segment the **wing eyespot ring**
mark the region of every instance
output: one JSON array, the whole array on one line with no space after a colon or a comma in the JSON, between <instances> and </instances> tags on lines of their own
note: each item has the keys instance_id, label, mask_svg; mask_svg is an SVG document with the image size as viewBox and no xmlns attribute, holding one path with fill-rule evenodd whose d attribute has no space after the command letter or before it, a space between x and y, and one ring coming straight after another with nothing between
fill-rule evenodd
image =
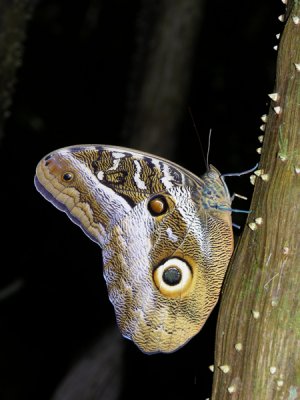
<instances>
[{"instance_id":1,"label":"wing eyespot ring","mask_svg":"<svg viewBox=\"0 0 300 400\"><path fill-rule=\"evenodd\" d=\"M159 194L159 195L154 196L149 200L148 205L148 209L151 215L155 217L158 216L164 215L168 211L169 207L168 203L164 195Z\"/></svg>"},{"instance_id":2,"label":"wing eyespot ring","mask_svg":"<svg viewBox=\"0 0 300 400\"><path fill-rule=\"evenodd\" d=\"M156 286L159 291L164 297L171 298L180 297L187 293L191 287L193 279L193 274L191 266L184 260L175 257L167 260L161 264L154 270L153 275L153 279Z\"/></svg>"}]
</instances>

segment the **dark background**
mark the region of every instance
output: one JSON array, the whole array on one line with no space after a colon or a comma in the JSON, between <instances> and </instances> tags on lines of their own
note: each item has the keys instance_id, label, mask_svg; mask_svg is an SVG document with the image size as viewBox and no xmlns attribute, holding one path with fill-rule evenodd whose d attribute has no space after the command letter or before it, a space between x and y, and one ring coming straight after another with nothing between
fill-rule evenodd
<instances>
[{"instance_id":1,"label":"dark background","mask_svg":"<svg viewBox=\"0 0 300 400\"><path fill-rule=\"evenodd\" d=\"M216 311L201 332L184 348L171 355L145 356L131 343L111 333L111 340L120 343L110 347L101 341L105 332L115 325L113 309L109 302L101 273L101 250L74 225L36 192L33 183L36 163L47 153L57 148L80 143L98 143L128 146L133 144L128 129L124 129L130 90L136 88L131 72L136 61L137 25L143 1L40 1L30 22L22 65L19 70L11 114L5 124L5 135L0 147L1 203L0 336L0 400L50 399L71 368L87 354L92 354L99 369L94 384L111 388L112 398L99 387L96 395L78 398L89 399L120 398L142 398L146 395L161 399L195 398L202 400L209 398L212 374L207 367L213 363L213 352ZM199 143L188 109L192 110L202 144L206 150L209 128L213 129L210 162L223 172L241 171L254 166L259 159L257 153L260 116L267 112L268 94L273 91L276 55L273 46L278 43L274 35L283 29L277 18L284 11L282 3L269 0L223 2L216 0L203 2L201 24L189 73L191 78L184 104L183 117L172 139L173 160L199 175L206 169ZM229 189L251 197L249 177L227 179ZM157 155L168 155L168 150L157 138ZM79 373L74 380L83 387L86 381ZM250 204L237 201L234 207L247 208ZM56 398L76 399L77 388L76 393ZM244 218L234 217L234 221L243 225ZM101 354L112 351L104 361ZM92 3L94 15L89 12ZM111 373L104 379L107 369Z\"/></svg>"}]
</instances>

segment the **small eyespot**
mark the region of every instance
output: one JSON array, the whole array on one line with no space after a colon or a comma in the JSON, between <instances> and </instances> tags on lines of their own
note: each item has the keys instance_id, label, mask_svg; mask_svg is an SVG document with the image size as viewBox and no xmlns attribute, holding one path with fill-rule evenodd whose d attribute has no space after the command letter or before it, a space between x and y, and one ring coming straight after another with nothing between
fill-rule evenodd
<instances>
[{"instance_id":1,"label":"small eyespot","mask_svg":"<svg viewBox=\"0 0 300 400\"><path fill-rule=\"evenodd\" d=\"M64 173L62 177L64 181L68 182L72 180L74 178L74 174L70 172L65 172L67 173Z\"/></svg>"},{"instance_id":2,"label":"small eyespot","mask_svg":"<svg viewBox=\"0 0 300 400\"><path fill-rule=\"evenodd\" d=\"M168 209L168 204L166 198L162 195L156 195L149 200L148 205L148 209L149 211L152 216L158 216L162 215L166 213Z\"/></svg>"},{"instance_id":3,"label":"small eyespot","mask_svg":"<svg viewBox=\"0 0 300 400\"><path fill-rule=\"evenodd\" d=\"M156 268L153 274L154 281L156 286L161 293L167 297L180 297L188 290L191 285L193 276L191 268L186 262L180 259L176 258L171 258Z\"/></svg>"}]
</instances>

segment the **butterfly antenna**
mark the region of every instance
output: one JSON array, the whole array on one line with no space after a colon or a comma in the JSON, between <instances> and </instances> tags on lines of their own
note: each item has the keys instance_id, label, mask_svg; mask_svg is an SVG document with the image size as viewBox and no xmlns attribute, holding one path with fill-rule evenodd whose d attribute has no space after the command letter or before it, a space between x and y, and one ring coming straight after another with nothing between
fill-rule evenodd
<instances>
[{"instance_id":1,"label":"butterfly antenna","mask_svg":"<svg viewBox=\"0 0 300 400\"><path fill-rule=\"evenodd\" d=\"M206 160L206 165L208 171L209 161L209 156L211 143L212 127L209 131L208 140L208 146Z\"/></svg>"},{"instance_id":2,"label":"butterfly antenna","mask_svg":"<svg viewBox=\"0 0 300 400\"><path fill-rule=\"evenodd\" d=\"M188 107L188 109L193 125L195 131L200 145L201 151L203 158L206 163L206 169L208 169L208 165L207 161L208 157L205 157L204 151L200 135L195 122L192 111L190 107Z\"/></svg>"}]
</instances>

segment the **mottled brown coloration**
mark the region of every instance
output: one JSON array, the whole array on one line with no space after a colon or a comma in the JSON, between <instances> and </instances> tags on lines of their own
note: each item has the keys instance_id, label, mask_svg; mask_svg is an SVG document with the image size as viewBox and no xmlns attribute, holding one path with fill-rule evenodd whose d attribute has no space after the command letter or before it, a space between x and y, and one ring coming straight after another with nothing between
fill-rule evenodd
<instances>
[{"instance_id":1,"label":"mottled brown coloration","mask_svg":"<svg viewBox=\"0 0 300 400\"><path fill-rule=\"evenodd\" d=\"M114 306L119 327L123 335L132 340L146 353L171 352L182 346L200 330L217 301L225 272L233 249L230 204L231 200L226 186L218 171L213 166L200 178L171 162L132 150L107 146L78 146L59 150L46 157L37 167L36 182L37 189L56 206L64 211L94 240L99 243L103 251L104 273L110 299Z\"/></svg>"},{"instance_id":2,"label":"mottled brown coloration","mask_svg":"<svg viewBox=\"0 0 300 400\"><path fill-rule=\"evenodd\" d=\"M288 1L287 22L280 41L274 93L277 93L270 106L265 133L260 164L260 173L257 177L252 201L249 227L245 228L226 278L219 315L216 342L215 366L229 364L230 371L227 375L215 367L212 399L267 400L295 400L300 398L300 298L299 294L300 282L300 180L295 167L300 166L300 74L294 66L300 59L300 24L295 24L293 17L300 17L300 1ZM283 109L279 116L272 108L277 104ZM236 343L240 344L241 351L236 352ZM229 387L234 387L236 391L229 393Z\"/></svg>"}]
</instances>

